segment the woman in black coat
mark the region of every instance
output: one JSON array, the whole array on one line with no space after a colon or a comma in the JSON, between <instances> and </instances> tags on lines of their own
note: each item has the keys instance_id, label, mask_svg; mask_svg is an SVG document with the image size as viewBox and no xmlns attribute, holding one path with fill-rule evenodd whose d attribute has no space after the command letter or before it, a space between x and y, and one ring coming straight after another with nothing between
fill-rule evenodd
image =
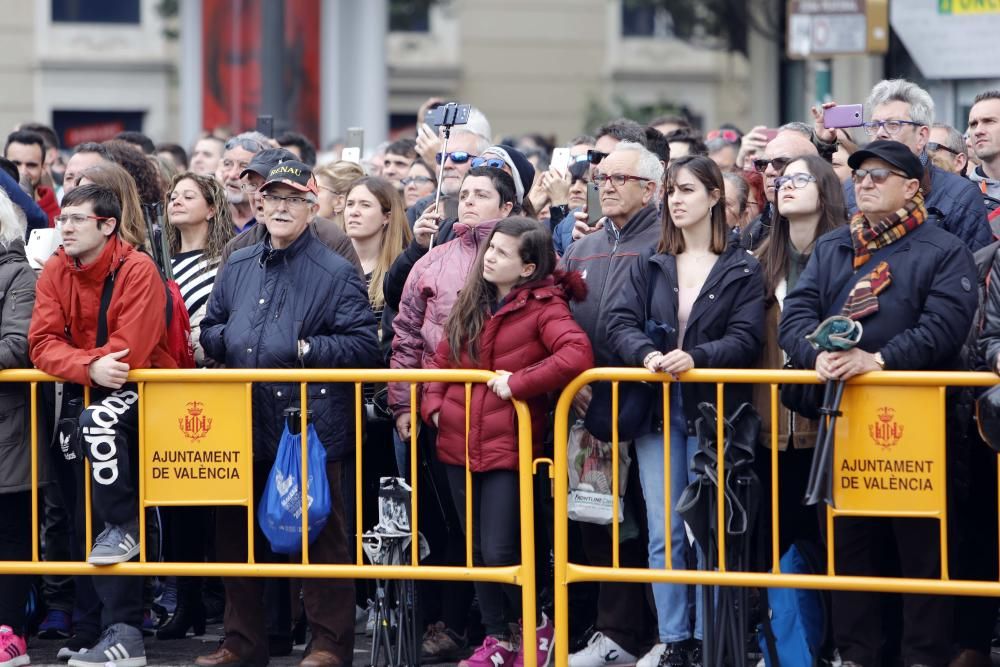
<instances>
[{"instance_id":1,"label":"woman in black coat","mask_svg":"<svg viewBox=\"0 0 1000 667\"><path fill-rule=\"evenodd\" d=\"M713 161L700 155L676 159L667 172L662 238L656 251L643 253L627 274L620 274L616 300L609 315L608 332L612 348L628 365L636 365L675 376L693 368L748 368L758 359L762 342L764 303L763 279L757 260L738 244L728 244L723 176ZM698 445L694 427L700 402L716 403L715 385L678 383L671 386L669 424L656 424L657 414L639 428L634 447L647 511L650 568L664 568L665 558L664 440L669 437L671 488L671 551L674 568L685 569L685 525L675 510L679 496L689 482L690 461ZM686 585L653 584L660 638L646 662L668 664L683 655L682 642L702 635L701 595L697 596L697 621L693 630L687 612ZM726 413L750 399L750 385L728 385L725 396ZM699 568L704 566L703 554L698 553Z\"/></svg>"}]
</instances>

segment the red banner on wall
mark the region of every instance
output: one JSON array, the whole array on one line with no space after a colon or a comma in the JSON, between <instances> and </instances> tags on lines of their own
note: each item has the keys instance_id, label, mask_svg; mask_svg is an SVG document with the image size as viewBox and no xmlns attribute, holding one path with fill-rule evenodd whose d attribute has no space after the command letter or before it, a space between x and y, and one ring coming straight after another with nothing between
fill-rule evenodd
<instances>
[{"instance_id":1,"label":"red banner on wall","mask_svg":"<svg viewBox=\"0 0 1000 667\"><path fill-rule=\"evenodd\" d=\"M203 77L203 126L209 130L222 127L233 133L256 128L256 116L261 112L261 0L204 0L202 21ZM285 94L288 128L303 133L315 143L319 135L319 42L320 0L295 0L283 3L285 15L283 88ZM283 129L276 118L276 131Z\"/></svg>"}]
</instances>

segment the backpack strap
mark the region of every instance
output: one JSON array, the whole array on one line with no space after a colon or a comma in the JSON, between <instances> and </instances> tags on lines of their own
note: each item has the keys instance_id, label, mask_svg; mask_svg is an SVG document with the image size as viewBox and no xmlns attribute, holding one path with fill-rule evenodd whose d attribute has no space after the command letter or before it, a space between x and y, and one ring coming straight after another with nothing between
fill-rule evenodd
<instances>
[{"instance_id":1,"label":"backpack strap","mask_svg":"<svg viewBox=\"0 0 1000 667\"><path fill-rule=\"evenodd\" d=\"M97 336L96 343L98 348L104 345L108 342L108 332L107 313L110 303L114 286L114 281L116 276L116 272L110 272L106 278L102 289L101 300L99 310Z\"/></svg>"}]
</instances>

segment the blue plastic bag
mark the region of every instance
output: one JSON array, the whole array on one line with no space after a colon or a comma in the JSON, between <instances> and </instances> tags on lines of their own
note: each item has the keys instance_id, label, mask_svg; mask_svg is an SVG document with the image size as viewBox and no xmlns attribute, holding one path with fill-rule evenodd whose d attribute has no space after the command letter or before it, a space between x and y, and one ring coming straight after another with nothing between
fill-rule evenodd
<instances>
[{"instance_id":1,"label":"blue plastic bag","mask_svg":"<svg viewBox=\"0 0 1000 667\"><path fill-rule=\"evenodd\" d=\"M283 431L274 464L269 474L258 510L258 521L274 552L284 554L300 553L302 544L301 451L301 435L292 435L286 426ZM313 543L325 525L331 511L331 500L326 469L326 451L319 439L314 428L310 423L307 430L308 466L308 542Z\"/></svg>"}]
</instances>

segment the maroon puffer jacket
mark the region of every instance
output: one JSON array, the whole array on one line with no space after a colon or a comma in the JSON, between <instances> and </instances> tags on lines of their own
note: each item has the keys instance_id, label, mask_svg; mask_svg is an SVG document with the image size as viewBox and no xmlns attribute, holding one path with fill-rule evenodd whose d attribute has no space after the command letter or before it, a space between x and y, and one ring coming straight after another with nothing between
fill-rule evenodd
<instances>
[{"instance_id":1,"label":"maroon puffer jacket","mask_svg":"<svg viewBox=\"0 0 1000 667\"><path fill-rule=\"evenodd\" d=\"M498 311L486 320L480 339L478 363L473 363L464 350L460 365L452 362L447 339L442 340L433 359L433 366L443 368L472 368L510 371L509 386L514 398L526 401L532 416L533 455L538 456L551 402L550 394L560 390L577 375L593 366L593 355L589 339L571 316L567 299L582 300L586 293L586 285L577 273L558 272L542 280L515 288ZM471 470L475 472L518 468L516 414L511 402L502 400L484 384L472 384L468 449ZM430 422L434 412L440 412L437 454L442 463L465 466L465 384L431 383L425 386L421 409L424 420Z\"/></svg>"}]
</instances>

